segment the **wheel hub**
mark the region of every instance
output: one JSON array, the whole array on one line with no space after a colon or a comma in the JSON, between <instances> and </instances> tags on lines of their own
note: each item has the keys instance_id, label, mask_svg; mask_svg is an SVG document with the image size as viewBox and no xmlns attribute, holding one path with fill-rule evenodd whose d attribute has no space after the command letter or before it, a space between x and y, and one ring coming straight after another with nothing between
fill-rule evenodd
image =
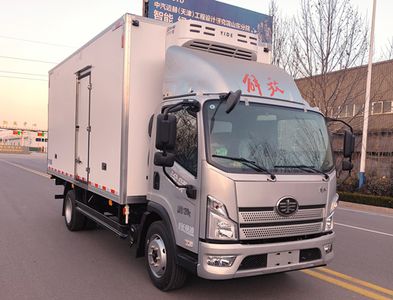
<instances>
[{"instance_id":1,"label":"wheel hub","mask_svg":"<svg viewBox=\"0 0 393 300\"><path fill-rule=\"evenodd\" d=\"M72 214L72 201L70 197L68 197L66 198L65 207L65 214L66 222L69 224L71 222Z\"/></svg>"},{"instance_id":2,"label":"wheel hub","mask_svg":"<svg viewBox=\"0 0 393 300\"><path fill-rule=\"evenodd\" d=\"M167 257L166 248L164 243L162 239L158 234L154 234L151 238L149 243L148 246L148 261L150 269L154 275L158 278L162 277L164 274L166 269L167 261Z\"/></svg>"}]
</instances>

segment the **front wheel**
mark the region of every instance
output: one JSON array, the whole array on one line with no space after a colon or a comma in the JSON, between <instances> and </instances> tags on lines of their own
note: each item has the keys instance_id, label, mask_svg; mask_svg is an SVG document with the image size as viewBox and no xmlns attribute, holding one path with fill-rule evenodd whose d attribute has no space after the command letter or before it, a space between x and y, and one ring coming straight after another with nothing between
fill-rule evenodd
<instances>
[{"instance_id":1,"label":"front wheel","mask_svg":"<svg viewBox=\"0 0 393 300\"><path fill-rule=\"evenodd\" d=\"M179 288L183 286L187 278L187 274L185 270L176 264L175 251L175 242L168 233L168 230L162 221L156 221L150 225L146 236L145 255L148 273L154 285L161 290L167 291Z\"/></svg>"}]
</instances>

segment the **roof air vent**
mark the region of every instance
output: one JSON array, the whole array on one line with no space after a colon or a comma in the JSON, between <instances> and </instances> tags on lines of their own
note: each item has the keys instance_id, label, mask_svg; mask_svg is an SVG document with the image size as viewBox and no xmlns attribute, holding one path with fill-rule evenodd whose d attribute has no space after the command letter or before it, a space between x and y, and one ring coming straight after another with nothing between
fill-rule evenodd
<instances>
[{"instance_id":1,"label":"roof air vent","mask_svg":"<svg viewBox=\"0 0 393 300\"><path fill-rule=\"evenodd\" d=\"M216 54L239 59L252 61L256 61L258 57L258 36L255 34L244 32L234 29L198 21L192 20L181 20L167 29L167 47L174 45L185 47Z\"/></svg>"}]
</instances>

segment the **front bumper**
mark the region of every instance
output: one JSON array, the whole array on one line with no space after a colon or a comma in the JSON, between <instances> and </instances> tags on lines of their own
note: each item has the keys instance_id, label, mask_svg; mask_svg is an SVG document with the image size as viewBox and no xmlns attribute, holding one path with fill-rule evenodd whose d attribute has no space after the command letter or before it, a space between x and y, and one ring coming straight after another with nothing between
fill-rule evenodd
<instances>
[{"instance_id":1,"label":"front bumper","mask_svg":"<svg viewBox=\"0 0 393 300\"><path fill-rule=\"evenodd\" d=\"M333 249L330 253L326 254L323 245L332 244L334 240L335 234L331 233L317 238L305 240L279 243L261 244L216 244L203 242L199 242L199 250L197 272L199 277L215 280L229 279L233 278L291 271L295 270L315 267L325 265L333 259L334 254ZM249 256L256 255L294 251L299 251L305 249L312 249L317 247L321 253L320 259L313 260L305 262L299 262L288 264L272 265L269 261L269 255L268 257L267 267L243 270L239 268L244 258ZM237 256L231 267L220 267L208 265L207 262L209 256L233 256Z\"/></svg>"}]
</instances>

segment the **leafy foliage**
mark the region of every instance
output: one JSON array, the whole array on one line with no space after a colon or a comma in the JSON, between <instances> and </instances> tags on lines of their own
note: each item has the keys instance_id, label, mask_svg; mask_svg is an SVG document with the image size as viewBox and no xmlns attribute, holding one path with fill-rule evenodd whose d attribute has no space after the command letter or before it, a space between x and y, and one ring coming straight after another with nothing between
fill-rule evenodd
<instances>
[{"instance_id":1,"label":"leafy foliage","mask_svg":"<svg viewBox=\"0 0 393 300\"><path fill-rule=\"evenodd\" d=\"M387 197L381 196L369 195L358 193L339 192L340 200L355 203L370 205L383 207L392 208L393 208L393 197Z\"/></svg>"}]
</instances>

